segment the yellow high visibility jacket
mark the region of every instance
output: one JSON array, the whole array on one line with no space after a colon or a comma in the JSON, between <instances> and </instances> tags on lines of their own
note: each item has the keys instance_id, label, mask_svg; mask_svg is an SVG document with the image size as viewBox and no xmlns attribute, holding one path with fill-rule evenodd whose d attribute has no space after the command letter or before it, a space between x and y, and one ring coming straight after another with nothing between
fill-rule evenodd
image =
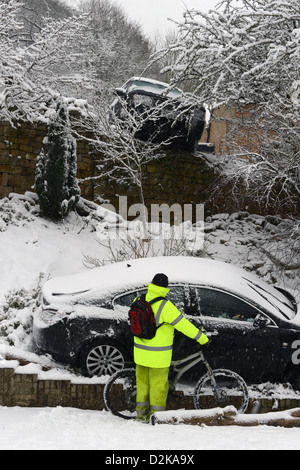
<instances>
[{"instance_id":1,"label":"yellow high visibility jacket","mask_svg":"<svg viewBox=\"0 0 300 470\"><path fill-rule=\"evenodd\" d=\"M175 328L190 338L199 340L202 332L189 321L185 318L172 302L166 299L156 302L152 306L157 325L164 324L157 329L155 337L149 340L134 337L134 359L135 363L143 366L159 368L169 367L171 362L174 334L174 328ZM149 301L157 297L161 296L165 297L169 290L168 288L158 286L151 283L148 287L148 291L146 295L146 300Z\"/></svg>"}]
</instances>

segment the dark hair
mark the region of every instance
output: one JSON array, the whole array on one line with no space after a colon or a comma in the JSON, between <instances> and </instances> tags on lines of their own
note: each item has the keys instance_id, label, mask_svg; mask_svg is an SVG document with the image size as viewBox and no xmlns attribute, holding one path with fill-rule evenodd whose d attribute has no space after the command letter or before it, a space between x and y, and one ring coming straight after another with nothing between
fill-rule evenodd
<instances>
[{"instance_id":1,"label":"dark hair","mask_svg":"<svg viewBox=\"0 0 300 470\"><path fill-rule=\"evenodd\" d=\"M165 274L161 273L157 273L153 278L152 283L159 286L164 287L168 287L168 278Z\"/></svg>"}]
</instances>

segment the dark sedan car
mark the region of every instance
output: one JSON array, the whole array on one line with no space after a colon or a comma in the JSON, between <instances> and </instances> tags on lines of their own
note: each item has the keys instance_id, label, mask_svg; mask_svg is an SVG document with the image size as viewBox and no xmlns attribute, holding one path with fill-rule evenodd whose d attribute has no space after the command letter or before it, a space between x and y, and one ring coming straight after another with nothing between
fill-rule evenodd
<instances>
[{"instance_id":1,"label":"dark sedan car","mask_svg":"<svg viewBox=\"0 0 300 470\"><path fill-rule=\"evenodd\" d=\"M204 107L196 105L188 101L187 97L179 88L172 88L166 83L146 78L133 77L125 83L122 87L115 89L117 96L112 105L112 111L110 116L111 122L114 122L116 117L122 121L130 121L128 113L132 114L137 113L139 119L134 121L134 125L135 137L145 141L151 140L153 142L169 142L193 151L197 148L198 142L202 135L205 124L206 111Z\"/></svg>"},{"instance_id":2,"label":"dark sedan car","mask_svg":"<svg viewBox=\"0 0 300 470\"><path fill-rule=\"evenodd\" d=\"M216 333L207 352L212 368L228 368L240 374L250 383L269 381L289 381L297 385L300 376L299 367L293 360L295 345L300 344L300 328L296 302L290 294L283 290L269 285L247 272L229 264L211 260L191 257L157 257L118 263L86 271L80 274L50 280L43 286L43 304L34 317L34 339L41 352L50 354L56 360L80 369L87 376L110 374L124 366L124 361L132 360L132 338L127 320L129 306L139 293L144 292L156 272L164 272L169 276L170 290L168 297L199 328ZM177 331L174 343L173 359L178 359L193 351L196 343Z\"/></svg>"}]
</instances>

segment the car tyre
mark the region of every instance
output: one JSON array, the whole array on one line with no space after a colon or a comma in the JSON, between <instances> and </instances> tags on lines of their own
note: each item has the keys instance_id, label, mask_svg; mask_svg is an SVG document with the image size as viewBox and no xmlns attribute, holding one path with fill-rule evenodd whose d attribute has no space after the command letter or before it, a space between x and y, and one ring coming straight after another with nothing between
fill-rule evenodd
<instances>
[{"instance_id":1,"label":"car tyre","mask_svg":"<svg viewBox=\"0 0 300 470\"><path fill-rule=\"evenodd\" d=\"M117 371L124 369L125 362L128 361L127 352L116 342L108 340L96 340L84 347L80 355L80 367L82 374L89 377L105 375L111 375Z\"/></svg>"}]
</instances>

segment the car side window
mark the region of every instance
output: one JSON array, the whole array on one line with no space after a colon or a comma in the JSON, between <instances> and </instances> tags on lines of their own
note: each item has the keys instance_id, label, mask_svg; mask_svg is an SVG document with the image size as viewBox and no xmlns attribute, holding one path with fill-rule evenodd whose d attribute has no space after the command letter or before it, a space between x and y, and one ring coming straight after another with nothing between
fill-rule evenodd
<instances>
[{"instance_id":1,"label":"car side window","mask_svg":"<svg viewBox=\"0 0 300 470\"><path fill-rule=\"evenodd\" d=\"M127 292L118 296L114 298L113 303L114 305L121 306L130 307L133 302L135 298L147 292L146 288L142 289L129 292Z\"/></svg>"},{"instance_id":2,"label":"car side window","mask_svg":"<svg viewBox=\"0 0 300 470\"><path fill-rule=\"evenodd\" d=\"M219 290L199 287L195 287L195 300L198 306L198 312L200 311L201 316L220 318L253 323L255 318L260 312L249 304L231 294Z\"/></svg>"},{"instance_id":3,"label":"car side window","mask_svg":"<svg viewBox=\"0 0 300 470\"><path fill-rule=\"evenodd\" d=\"M126 293L115 298L114 301L114 305L130 307L133 302L134 299L137 295L137 291L133 292Z\"/></svg>"},{"instance_id":4,"label":"car side window","mask_svg":"<svg viewBox=\"0 0 300 470\"><path fill-rule=\"evenodd\" d=\"M183 313L185 308L185 291L184 286L170 286L170 290L167 295L167 299L174 303L177 308ZM113 303L116 306L126 307L130 307L133 302L135 298L142 294L147 293L147 288L143 288L135 291L129 292L122 294L114 298Z\"/></svg>"},{"instance_id":5,"label":"car side window","mask_svg":"<svg viewBox=\"0 0 300 470\"><path fill-rule=\"evenodd\" d=\"M183 313L185 312L185 290L184 286L171 286L173 285L169 286L170 290L166 297L169 300Z\"/></svg>"}]
</instances>

